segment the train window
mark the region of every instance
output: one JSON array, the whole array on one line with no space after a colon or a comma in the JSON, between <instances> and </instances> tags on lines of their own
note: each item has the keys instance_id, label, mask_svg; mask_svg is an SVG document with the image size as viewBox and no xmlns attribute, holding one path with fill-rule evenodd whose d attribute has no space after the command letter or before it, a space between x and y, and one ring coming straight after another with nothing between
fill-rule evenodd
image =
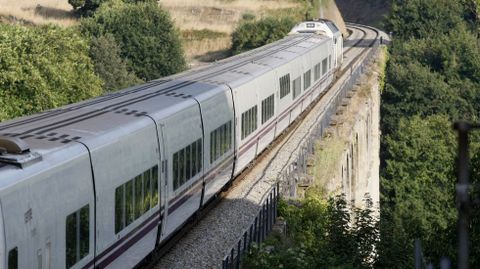
<instances>
[{"instance_id":1,"label":"train window","mask_svg":"<svg viewBox=\"0 0 480 269\"><path fill-rule=\"evenodd\" d=\"M151 203L150 201L151 197L150 192L151 194L151 172L152 171L148 170L143 173L143 198L144 203L143 208L143 213L146 213L151 207Z\"/></svg>"},{"instance_id":2,"label":"train window","mask_svg":"<svg viewBox=\"0 0 480 269\"><path fill-rule=\"evenodd\" d=\"M314 70L314 81L318 81L316 80L320 79L321 75L321 67L320 63L319 63L315 65Z\"/></svg>"},{"instance_id":3,"label":"train window","mask_svg":"<svg viewBox=\"0 0 480 269\"><path fill-rule=\"evenodd\" d=\"M198 172L202 171L203 158L202 151L202 139L198 139L197 142L197 164Z\"/></svg>"},{"instance_id":4,"label":"train window","mask_svg":"<svg viewBox=\"0 0 480 269\"><path fill-rule=\"evenodd\" d=\"M198 139L197 142L197 170L199 173L202 169L203 158L202 151L202 143L201 139Z\"/></svg>"},{"instance_id":5,"label":"train window","mask_svg":"<svg viewBox=\"0 0 480 269\"><path fill-rule=\"evenodd\" d=\"M85 205L80 211L80 259L88 255L89 251L89 239L90 234L89 219L89 205Z\"/></svg>"},{"instance_id":6,"label":"train window","mask_svg":"<svg viewBox=\"0 0 480 269\"><path fill-rule=\"evenodd\" d=\"M279 78L280 90L280 98L282 98L289 94L290 92L290 74L288 74L283 76Z\"/></svg>"},{"instance_id":7,"label":"train window","mask_svg":"<svg viewBox=\"0 0 480 269\"><path fill-rule=\"evenodd\" d=\"M38 249L37 252L37 267L38 269L42 269L43 262L42 255L42 249Z\"/></svg>"},{"instance_id":8,"label":"train window","mask_svg":"<svg viewBox=\"0 0 480 269\"><path fill-rule=\"evenodd\" d=\"M181 150L180 150L178 154L179 154L178 168L179 172L179 186L182 186L185 182L185 150L183 149Z\"/></svg>"},{"instance_id":9,"label":"train window","mask_svg":"<svg viewBox=\"0 0 480 269\"><path fill-rule=\"evenodd\" d=\"M253 114L254 112L254 121L253 130L256 130L257 129L258 113L258 108L256 105L254 108Z\"/></svg>"},{"instance_id":10,"label":"train window","mask_svg":"<svg viewBox=\"0 0 480 269\"><path fill-rule=\"evenodd\" d=\"M126 183L125 190L125 226L127 226L133 222L134 220L134 185L133 180L131 180Z\"/></svg>"},{"instance_id":11,"label":"train window","mask_svg":"<svg viewBox=\"0 0 480 269\"><path fill-rule=\"evenodd\" d=\"M18 269L18 248L16 247L12 249L11 249L8 254L8 269Z\"/></svg>"},{"instance_id":12,"label":"train window","mask_svg":"<svg viewBox=\"0 0 480 269\"><path fill-rule=\"evenodd\" d=\"M124 211L125 203L125 184L122 184L122 185L116 188L115 195L115 233L117 233L121 231L125 226L125 209Z\"/></svg>"},{"instance_id":13,"label":"train window","mask_svg":"<svg viewBox=\"0 0 480 269\"><path fill-rule=\"evenodd\" d=\"M192 154L191 152L192 158L192 175L196 175L197 173L197 160L198 156L197 155L197 151L196 142L195 142L191 144L191 146Z\"/></svg>"},{"instance_id":14,"label":"train window","mask_svg":"<svg viewBox=\"0 0 480 269\"><path fill-rule=\"evenodd\" d=\"M158 165L156 165L150 169L149 169L123 184L115 189L115 233L118 233L142 215L158 204L159 191L158 188Z\"/></svg>"},{"instance_id":15,"label":"train window","mask_svg":"<svg viewBox=\"0 0 480 269\"><path fill-rule=\"evenodd\" d=\"M329 69L333 68L332 67L332 61L331 60L332 58L330 54L329 59Z\"/></svg>"},{"instance_id":16,"label":"train window","mask_svg":"<svg viewBox=\"0 0 480 269\"><path fill-rule=\"evenodd\" d=\"M210 136L211 140L211 150L210 163L213 163L230 150L231 146L231 120L211 132Z\"/></svg>"},{"instance_id":17,"label":"train window","mask_svg":"<svg viewBox=\"0 0 480 269\"><path fill-rule=\"evenodd\" d=\"M243 126L247 125L245 123L245 113L242 114L241 124L242 128L241 129L241 138L243 139L245 136L245 128Z\"/></svg>"},{"instance_id":18,"label":"train window","mask_svg":"<svg viewBox=\"0 0 480 269\"><path fill-rule=\"evenodd\" d=\"M143 182L142 175L139 175L135 177L135 219L139 218L143 213L143 194L142 196L143 188Z\"/></svg>"},{"instance_id":19,"label":"train window","mask_svg":"<svg viewBox=\"0 0 480 269\"><path fill-rule=\"evenodd\" d=\"M292 83L293 93L293 99L296 99L301 93L301 77L297 77Z\"/></svg>"},{"instance_id":20,"label":"train window","mask_svg":"<svg viewBox=\"0 0 480 269\"><path fill-rule=\"evenodd\" d=\"M173 169L173 189L176 190L179 186L179 170L178 170L179 165L179 161L178 152L177 152L173 154L173 163L172 161Z\"/></svg>"},{"instance_id":21,"label":"train window","mask_svg":"<svg viewBox=\"0 0 480 269\"><path fill-rule=\"evenodd\" d=\"M242 136L241 138L243 139L249 135L256 130L257 126L257 114L258 110L256 104L255 106L251 108L243 113L242 114Z\"/></svg>"},{"instance_id":22,"label":"train window","mask_svg":"<svg viewBox=\"0 0 480 269\"><path fill-rule=\"evenodd\" d=\"M214 153L215 155L215 150L216 142L215 144L216 138L216 133L217 132L213 131L210 136L210 163L214 163L213 162L215 158Z\"/></svg>"},{"instance_id":23,"label":"train window","mask_svg":"<svg viewBox=\"0 0 480 269\"><path fill-rule=\"evenodd\" d=\"M188 181L201 171L201 160L202 156L201 143L201 139L199 139L186 147L173 154L173 190L177 189ZM216 143L211 143L212 145ZM211 152L213 151L211 147Z\"/></svg>"},{"instance_id":24,"label":"train window","mask_svg":"<svg viewBox=\"0 0 480 269\"><path fill-rule=\"evenodd\" d=\"M262 101L262 124L263 124L271 118L274 114L274 95L271 95Z\"/></svg>"},{"instance_id":25,"label":"train window","mask_svg":"<svg viewBox=\"0 0 480 269\"><path fill-rule=\"evenodd\" d=\"M221 128L217 128L215 132L216 133L215 138L214 144L215 143L214 159L217 159L219 157L221 150L221 138L222 140Z\"/></svg>"},{"instance_id":26,"label":"train window","mask_svg":"<svg viewBox=\"0 0 480 269\"><path fill-rule=\"evenodd\" d=\"M326 74L327 72L328 67L327 64L328 64L327 62L327 58L325 58L322 62L322 76Z\"/></svg>"},{"instance_id":27,"label":"train window","mask_svg":"<svg viewBox=\"0 0 480 269\"><path fill-rule=\"evenodd\" d=\"M66 221L66 267L70 268L80 261L83 258L88 255L90 242L89 238L90 234L89 219L89 205L86 205L79 210L67 216Z\"/></svg>"},{"instance_id":28,"label":"train window","mask_svg":"<svg viewBox=\"0 0 480 269\"><path fill-rule=\"evenodd\" d=\"M152 207L153 207L158 204L159 191L158 186L158 164L151 169L152 171L152 182L151 180L152 188L152 199L151 197L152 203Z\"/></svg>"},{"instance_id":29,"label":"train window","mask_svg":"<svg viewBox=\"0 0 480 269\"><path fill-rule=\"evenodd\" d=\"M190 145L186 147L185 156L186 156L185 159L186 169L185 167L186 173L186 180L190 179L192 177L191 168L191 150Z\"/></svg>"},{"instance_id":30,"label":"train window","mask_svg":"<svg viewBox=\"0 0 480 269\"><path fill-rule=\"evenodd\" d=\"M311 83L311 70L310 70L305 73L304 74L304 90L306 90L310 87Z\"/></svg>"},{"instance_id":31,"label":"train window","mask_svg":"<svg viewBox=\"0 0 480 269\"><path fill-rule=\"evenodd\" d=\"M228 139L229 143L228 141L229 147L228 146L229 150L232 146L232 121L229 121L228 128Z\"/></svg>"}]
</instances>

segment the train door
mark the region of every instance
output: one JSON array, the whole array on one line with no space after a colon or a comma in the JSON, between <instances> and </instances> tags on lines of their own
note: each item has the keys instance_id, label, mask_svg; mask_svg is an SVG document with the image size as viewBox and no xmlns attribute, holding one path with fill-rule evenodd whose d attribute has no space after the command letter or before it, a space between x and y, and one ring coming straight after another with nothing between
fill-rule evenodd
<instances>
[{"instance_id":1,"label":"train door","mask_svg":"<svg viewBox=\"0 0 480 269\"><path fill-rule=\"evenodd\" d=\"M2 205L0 200L0 253L2 253L5 255L0 255L0 267L5 268L9 268L5 265L7 265L7 262L6 258L8 256L4 254L6 254L5 245L4 231L3 222Z\"/></svg>"},{"instance_id":2,"label":"train door","mask_svg":"<svg viewBox=\"0 0 480 269\"><path fill-rule=\"evenodd\" d=\"M168 176L168 157L166 153L165 136L165 129L164 131L165 126L162 124L160 124L158 129L159 131L159 138L160 140L159 145L160 149L161 171L159 181L160 208L161 224L159 231L159 235L156 236L158 244L162 234L164 233L166 216L165 208L168 208L168 198L167 200L168 192L167 182Z\"/></svg>"}]
</instances>

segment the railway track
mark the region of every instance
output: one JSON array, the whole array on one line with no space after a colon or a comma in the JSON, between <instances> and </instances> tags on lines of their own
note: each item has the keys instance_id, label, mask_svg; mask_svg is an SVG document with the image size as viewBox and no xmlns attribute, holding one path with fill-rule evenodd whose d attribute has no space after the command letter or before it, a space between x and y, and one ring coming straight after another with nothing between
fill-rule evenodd
<instances>
[{"instance_id":1,"label":"railway track","mask_svg":"<svg viewBox=\"0 0 480 269\"><path fill-rule=\"evenodd\" d=\"M238 176L213 200L205 207L187 222L187 224L155 252L146 258L138 267L143 269L158 268L186 268L191 267L183 261L178 262L179 255L182 248L177 246L181 240L195 228L214 210L225 201L229 199L229 195L234 191L239 189L244 183L245 179L256 172L257 164L266 163L266 166L270 166L272 162L282 150L286 144L290 139L302 125L306 118L314 108L332 88L331 86L320 96L299 116L297 120L293 123ZM379 36L379 31L374 28L352 24L348 27L361 33L361 38L351 42L354 42L348 49L344 51L344 55L348 60L347 64L341 68L339 78L341 78L355 65L356 65L375 43ZM264 175L260 175L256 182L250 182L248 187L245 193L251 193L260 182ZM196 264L196 268L203 268L207 265L201 264ZM161 262L165 260L172 260L171 264L168 262ZM221 257L216 264L220 266ZM172 248L176 245L178 250ZM216 239L210 238L206 241ZM265 173L265 168L262 173ZM206 248L211 247L206 245ZM228 250L227 247L224 251ZM193 248L194 246L188 246ZM189 245L189 243L184 244Z\"/></svg>"}]
</instances>

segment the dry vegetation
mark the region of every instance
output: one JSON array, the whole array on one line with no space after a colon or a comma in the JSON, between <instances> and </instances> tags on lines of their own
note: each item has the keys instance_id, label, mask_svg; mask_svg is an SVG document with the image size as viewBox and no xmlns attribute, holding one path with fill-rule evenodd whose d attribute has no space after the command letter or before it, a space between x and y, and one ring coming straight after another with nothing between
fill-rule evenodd
<instances>
[{"instance_id":1,"label":"dry vegetation","mask_svg":"<svg viewBox=\"0 0 480 269\"><path fill-rule=\"evenodd\" d=\"M210 61L219 58L225 57L225 53L231 46L231 40L230 35L233 31L244 14L254 14L257 18L273 11L285 10L297 7L299 5L286 0L204 0L200 1L196 0L160 0L159 3L169 10L178 28L183 31L200 30L206 29L223 34L223 36L217 36L210 38L205 38L189 40L184 40L184 45L186 54L190 62L203 61Z\"/></svg>"},{"instance_id":2,"label":"dry vegetation","mask_svg":"<svg viewBox=\"0 0 480 269\"><path fill-rule=\"evenodd\" d=\"M170 11L172 16L175 20L179 28L183 30L195 29L199 30L208 29L219 32L232 33L237 23L245 13L251 13L257 16L261 16L265 14L270 10L275 10L296 7L297 4L286 1L260 0L238 0L234 1L216 0L204 0L200 1L194 0L161 0L160 3Z\"/></svg>"},{"instance_id":3,"label":"dry vegetation","mask_svg":"<svg viewBox=\"0 0 480 269\"><path fill-rule=\"evenodd\" d=\"M160 0L159 3L171 13L176 25L182 32L182 37L184 32L195 32L200 31L200 35L192 38L184 38L184 48L189 62L210 61L227 56L226 52L231 46L231 40L230 35L244 14L250 13L260 17L273 12L282 13L289 13L299 5L288 0L165 0ZM21 21L25 23L40 24L52 23L67 27L76 24L77 20L72 13L72 9L67 0L0 0L0 21ZM206 35L201 31L206 29L212 31L213 35Z\"/></svg>"},{"instance_id":4,"label":"dry vegetation","mask_svg":"<svg viewBox=\"0 0 480 269\"><path fill-rule=\"evenodd\" d=\"M75 24L76 20L72 13L72 7L69 5L67 0L0 0L0 16L14 20L20 20L36 24L41 24L54 23L63 26L70 26Z\"/></svg>"}]
</instances>

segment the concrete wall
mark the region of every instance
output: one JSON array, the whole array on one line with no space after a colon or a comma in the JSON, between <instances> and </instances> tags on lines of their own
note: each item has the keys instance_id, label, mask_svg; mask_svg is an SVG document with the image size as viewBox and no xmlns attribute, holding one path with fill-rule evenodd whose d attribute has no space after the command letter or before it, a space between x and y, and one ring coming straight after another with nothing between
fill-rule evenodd
<instances>
[{"instance_id":1,"label":"concrete wall","mask_svg":"<svg viewBox=\"0 0 480 269\"><path fill-rule=\"evenodd\" d=\"M380 87L385 57L384 52L380 49L380 54L370 70L346 97L337 111L329 127L326 131L324 137L317 145L318 149L314 157L313 163L314 187L321 188L327 196L344 193L347 201L351 201L357 207L364 207L363 198L368 193L376 205L379 201L379 160L380 132L379 128L380 112Z\"/></svg>"}]
</instances>

